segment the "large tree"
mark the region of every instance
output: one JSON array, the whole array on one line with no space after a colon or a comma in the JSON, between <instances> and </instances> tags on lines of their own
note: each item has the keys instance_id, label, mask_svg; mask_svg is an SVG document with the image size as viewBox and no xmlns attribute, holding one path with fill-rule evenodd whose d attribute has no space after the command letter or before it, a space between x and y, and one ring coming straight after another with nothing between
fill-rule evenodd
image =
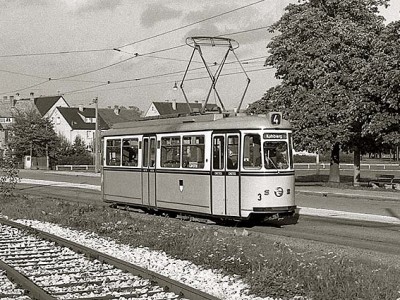
<instances>
[{"instance_id":1,"label":"large tree","mask_svg":"<svg viewBox=\"0 0 400 300\"><path fill-rule=\"evenodd\" d=\"M286 8L286 12L278 22L273 25L271 29L279 32L268 45L271 54L265 64L277 68L276 77L282 80L280 85L267 91L261 100L253 104L250 110L258 112L267 109L282 109L292 122L296 132L295 143L299 149L312 151L331 150L331 160L330 181L339 183L339 150L353 151L355 155L355 183L359 178L360 153L365 151L375 142L374 131L365 129L371 120L371 114L376 112L375 102L365 96L365 92L359 87L364 77L373 76L367 67L375 58L376 44L385 28L382 17L377 14L378 6L387 4L388 0L308 0L296 5L292 4Z\"/></svg>"},{"instance_id":2,"label":"large tree","mask_svg":"<svg viewBox=\"0 0 400 300\"><path fill-rule=\"evenodd\" d=\"M379 39L375 40L374 45L374 54L369 64L364 66L365 70L361 70L360 89L365 99L368 99L373 106L374 113L370 115L370 120L363 129L363 131L376 137L376 140L384 146L400 145L400 41L400 20L388 24L382 32Z\"/></svg>"},{"instance_id":3,"label":"large tree","mask_svg":"<svg viewBox=\"0 0 400 300\"><path fill-rule=\"evenodd\" d=\"M9 144L9 148L12 150L12 154L18 158L21 158L26 155L39 156L44 156L54 149L57 141L57 136L53 128L52 122L47 118L42 118L36 110L29 110L27 111L16 111L14 115L14 122L11 127L11 132Z\"/></svg>"}]
</instances>

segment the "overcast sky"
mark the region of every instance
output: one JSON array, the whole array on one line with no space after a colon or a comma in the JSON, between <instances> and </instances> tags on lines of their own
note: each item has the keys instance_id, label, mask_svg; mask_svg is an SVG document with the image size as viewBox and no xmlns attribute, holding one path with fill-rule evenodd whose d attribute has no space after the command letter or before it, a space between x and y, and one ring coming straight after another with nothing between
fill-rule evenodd
<instances>
[{"instance_id":1,"label":"overcast sky","mask_svg":"<svg viewBox=\"0 0 400 300\"><path fill-rule=\"evenodd\" d=\"M270 25L279 19L285 7L292 0L204 0L200 1L184 0L149 0L145 1L116 0L1 0L0 20L1 27L0 60L0 96L20 94L22 98L29 97L30 92L34 92L35 96L62 94L71 105L88 104L97 96L101 107L120 105L128 106L133 105L145 111L152 101L178 100L183 101L182 92L173 90L174 82L180 83L193 49L184 44L187 36L214 36L231 33L237 34L225 36L235 39L240 45L235 52L244 65L251 82L244 102L244 106L261 98L266 90L278 83L274 78L274 70L262 67L267 53L266 46L272 36L267 29L255 29ZM230 53L222 74L235 73L239 74L219 77L217 89L227 109L231 109L239 104L246 82L246 76L240 73L240 65L232 63L236 58ZM210 79L195 79L208 75L203 69L190 72L184 86L190 101L200 101L206 97L210 84ZM207 62L221 61L226 48L202 47ZM388 21L400 20L400 0L392 0L391 8L381 11ZM190 69L199 69L202 65L197 53ZM215 103L216 97L212 93L209 103ZM203 21L218 14L222 16Z\"/></svg>"}]
</instances>

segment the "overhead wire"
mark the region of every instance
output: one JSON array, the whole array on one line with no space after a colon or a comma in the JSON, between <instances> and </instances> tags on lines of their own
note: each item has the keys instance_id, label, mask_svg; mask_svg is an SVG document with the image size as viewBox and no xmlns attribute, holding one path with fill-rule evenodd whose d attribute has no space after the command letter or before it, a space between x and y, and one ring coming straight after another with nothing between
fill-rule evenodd
<instances>
[{"instance_id":1,"label":"overhead wire","mask_svg":"<svg viewBox=\"0 0 400 300\"><path fill-rule=\"evenodd\" d=\"M6 58L19 57L38 56L58 55L70 54L77 53L83 53L98 52L113 51L116 49L110 48L105 48L101 49L97 49L77 50L60 51L54 52L46 52L30 53L14 54L10 54L0 55L0 58Z\"/></svg>"},{"instance_id":2,"label":"overhead wire","mask_svg":"<svg viewBox=\"0 0 400 300\"><path fill-rule=\"evenodd\" d=\"M169 47L140 54L138 53L134 53L133 56L127 58L114 63L110 64L91 70L75 74L57 78L48 77L49 81L62 81L76 77L85 75L93 73L115 66L126 62L138 57L145 56L150 56L154 54L172 50L180 48L186 46L186 44L180 44L180 45ZM268 26L264 26L255 28L242 31L227 33L219 35L217 36L224 36L250 32L267 28ZM114 48L113 50L126 53L133 54L128 52ZM91 81L77 80L80 82L101 82L99 81ZM19 90L24 90L27 88L17 89ZM39 78L46 78L44 77L36 76ZM14 73L17 74L17 72Z\"/></svg>"},{"instance_id":3,"label":"overhead wire","mask_svg":"<svg viewBox=\"0 0 400 300\"><path fill-rule=\"evenodd\" d=\"M264 29L270 28L272 26L270 25L266 25L264 26L263 26L255 28L239 31L217 35L217 37L221 37L226 36L239 34L246 33L259 30Z\"/></svg>"},{"instance_id":4,"label":"overhead wire","mask_svg":"<svg viewBox=\"0 0 400 300\"><path fill-rule=\"evenodd\" d=\"M131 53L124 51L120 51L126 53L133 54L133 55L127 58L111 64L91 70L63 77L56 78L52 78L52 80L62 80L80 76L85 75L92 73L93 73L106 69L128 61L138 57L148 56L159 53L168 51L173 50L184 47L187 45L185 44L180 44L178 45L165 48L144 53ZM232 35L241 33L254 31L264 29L270 26L262 26L264 27L259 27L252 29L245 30L245 31L234 32L218 35L221 36Z\"/></svg>"},{"instance_id":5,"label":"overhead wire","mask_svg":"<svg viewBox=\"0 0 400 300\"><path fill-rule=\"evenodd\" d=\"M180 70L180 71L169 72L160 74L152 75L131 79L127 79L116 81L111 81L110 83L114 84L126 82L135 81L157 78L167 76L180 74L185 72L184 70ZM256 57L247 59L242 59L243 63L255 60L266 57L264 56L258 56L260 57ZM191 72L204 69L204 66L200 67L198 67L190 69L190 73ZM233 61L229 62L224 63L228 65L237 63L237 61ZM210 64L209 67L217 66L215 64Z\"/></svg>"},{"instance_id":6,"label":"overhead wire","mask_svg":"<svg viewBox=\"0 0 400 300\"><path fill-rule=\"evenodd\" d=\"M56 51L52 52L23 53L17 54L8 54L0 55L0 58L27 57L30 56L40 56L57 55L61 55L79 53L103 52L110 51L119 51L123 52L122 48L132 45L136 44L156 38L164 35L178 31L185 28L189 27L223 16L255 5L265 1L266 0L260 0L255 2L247 4L231 10L209 17L169 30L132 42L123 45L118 47L108 48L89 49L77 50Z\"/></svg>"},{"instance_id":7,"label":"overhead wire","mask_svg":"<svg viewBox=\"0 0 400 300\"><path fill-rule=\"evenodd\" d=\"M122 48L139 43L145 41L158 37L189 27L195 25L202 23L206 21L226 15L251 6L255 5L264 1L266 0L261 0L254 2L234 9L215 15L198 21L181 26L152 36L136 41L126 44L123 45L117 48Z\"/></svg>"},{"instance_id":8,"label":"overhead wire","mask_svg":"<svg viewBox=\"0 0 400 300\"><path fill-rule=\"evenodd\" d=\"M36 84L32 85L22 88L17 89L10 91L6 92L2 92L1 94L5 94L14 93L22 91L45 84L46 83L50 81L48 80L44 81L43 81Z\"/></svg>"},{"instance_id":9,"label":"overhead wire","mask_svg":"<svg viewBox=\"0 0 400 300\"><path fill-rule=\"evenodd\" d=\"M176 80L169 80L171 81L166 81L151 83L136 85L132 86L120 87L112 88L104 90L100 90L100 92L106 91L110 91L127 89L134 88L145 87L164 84L172 84L176 82ZM274 69L271 67L265 67L261 68L252 70L247 70L248 74L249 73L257 72L265 70ZM225 73L220 75L221 77L228 76L243 74L241 71L239 72L235 72ZM209 76L200 76L202 77L197 77L188 79L187 81L192 81L205 79L209 79ZM83 92L83 89L79 90L76 90L64 92L63 95L65 95L79 93ZM91 87L88 87L86 90L95 88L95 86Z\"/></svg>"},{"instance_id":10,"label":"overhead wire","mask_svg":"<svg viewBox=\"0 0 400 300\"><path fill-rule=\"evenodd\" d=\"M19 75L30 77L41 79L47 79L47 78L40 76L29 74L12 71L6 70L1 69L0 72Z\"/></svg>"},{"instance_id":11,"label":"overhead wire","mask_svg":"<svg viewBox=\"0 0 400 300\"><path fill-rule=\"evenodd\" d=\"M62 79L64 81L72 81L92 83L101 83L96 85L80 89L74 90L75 91L83 91L88 89L92 89L110 84L114 84L133 81L137 81L155 78L179 74L183 73L185 71L174 71L176 72L171 72L160 74L152 75L144 77L132 79L128 79L117 81L109 81L105 82L101 81L97 81L73 80L65 78ZM62 80L60 79L56 79L48 78L37 76L21 73L3 70L0 70L1 71L12 73L40 78L46 80L37 84L22 88L11 91L0 93L3 94L18 92L34 87L42 85L51 81L58 80ZM243 63L258 59L266 57L262 56L258 57L243 59ZM203 67L197 67L189 71L191 72L198 70L203 69ZM227 62L226 64L236 63L236 61L231 62ZM212 66L214 65L209 65Z\"/></svg>"},{"instance_id":12,"label":"overhead wire","mask_svg":"<svg viewBox=\"0 0 400 300\"><path fill-rule=\"evenodd\" d=\"M89 50L76 50L52 52L34 53L22 54L0 55L0 57L15 57L28 56L49 55L93 52L110 51L114 51L130 53L119 48L122 48L145 41L192 26L215 18L220 17L265 1L266 0L260 0L225 12L224 12L198 21L175 28L134 42L123 45L117 48L87 49ZM122 60L91 70L71 75L55 78L49 77L46 81L27 87L15 90L16 91L20 91L43 84L50 81L70 81L70 79L76 77L93 73L124 63L140 56L146 56L150 57L154 54L184 47L187 44L183 44L141 54L136 53L132 56ZM218 36L224 36L248 32L263 29L270 26L264 26L262 27L236 32L227 33ZM101 86L110 84L110 80L95 86ZM99 81L91 81L77 80L80 82L101 82ZM31 75L31 76L44 79L46 77ZM27 74L20 73L20 75L30 76ZM19 74L16 72L8 71L10 73Z\"/></svg>"}]
</instances>

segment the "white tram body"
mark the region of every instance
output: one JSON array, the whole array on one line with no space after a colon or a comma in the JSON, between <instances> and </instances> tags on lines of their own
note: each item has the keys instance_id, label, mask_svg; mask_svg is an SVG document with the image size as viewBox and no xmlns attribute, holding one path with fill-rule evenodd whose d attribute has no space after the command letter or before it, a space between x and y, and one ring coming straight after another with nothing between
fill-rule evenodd
<instances>
[{"instance_id":1,"label":"white tram body","mask_svg":"<svg viewBox=\"0 0 400 300\"><path fill-rule=\"evenodd\" d=\"M280 112L261 116L210 114L164 119L145 120L117 124L102 134L104 143L102 177L102 198L107 202L141 208L146 210L195 215L215 219L223 219L246 220L250 219L267 220L283 220L293 218L295 214L295 192L292 147L292 131L289 123L281 118Z\"/></svg>"}]
</instances>

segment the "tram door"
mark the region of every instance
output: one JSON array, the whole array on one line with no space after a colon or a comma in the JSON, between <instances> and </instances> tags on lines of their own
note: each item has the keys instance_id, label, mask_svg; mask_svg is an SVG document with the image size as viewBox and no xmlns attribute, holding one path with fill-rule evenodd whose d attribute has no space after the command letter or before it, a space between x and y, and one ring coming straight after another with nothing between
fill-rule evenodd
<instances>
[{"instance_id":1,"label":"tram door","mask_svg":"<svg viewBox=\"0 0 400 300\"><path fill-rule=\"evenodd\" d=\"M239 150L239 134L220 134L216 135L213 135L213 149L212 172L212 213L218 215L239 216L239 210L240 206L239 201L239 159L240 155Z\"/></svg>"},{"instance_id":2,"label":"tram door","mask_svg":"<svg viewBox=\"0 0 400 300\"><path fill-rule=\"evenodd\" d=\"M148 205L155 206L155 184L156 184L155 180L156 172L155 174L156 156L156 137L143 137L143 159L142 164L143 168L142 177L142 186L143 204Z\"/></svg>"}]
</instances>

